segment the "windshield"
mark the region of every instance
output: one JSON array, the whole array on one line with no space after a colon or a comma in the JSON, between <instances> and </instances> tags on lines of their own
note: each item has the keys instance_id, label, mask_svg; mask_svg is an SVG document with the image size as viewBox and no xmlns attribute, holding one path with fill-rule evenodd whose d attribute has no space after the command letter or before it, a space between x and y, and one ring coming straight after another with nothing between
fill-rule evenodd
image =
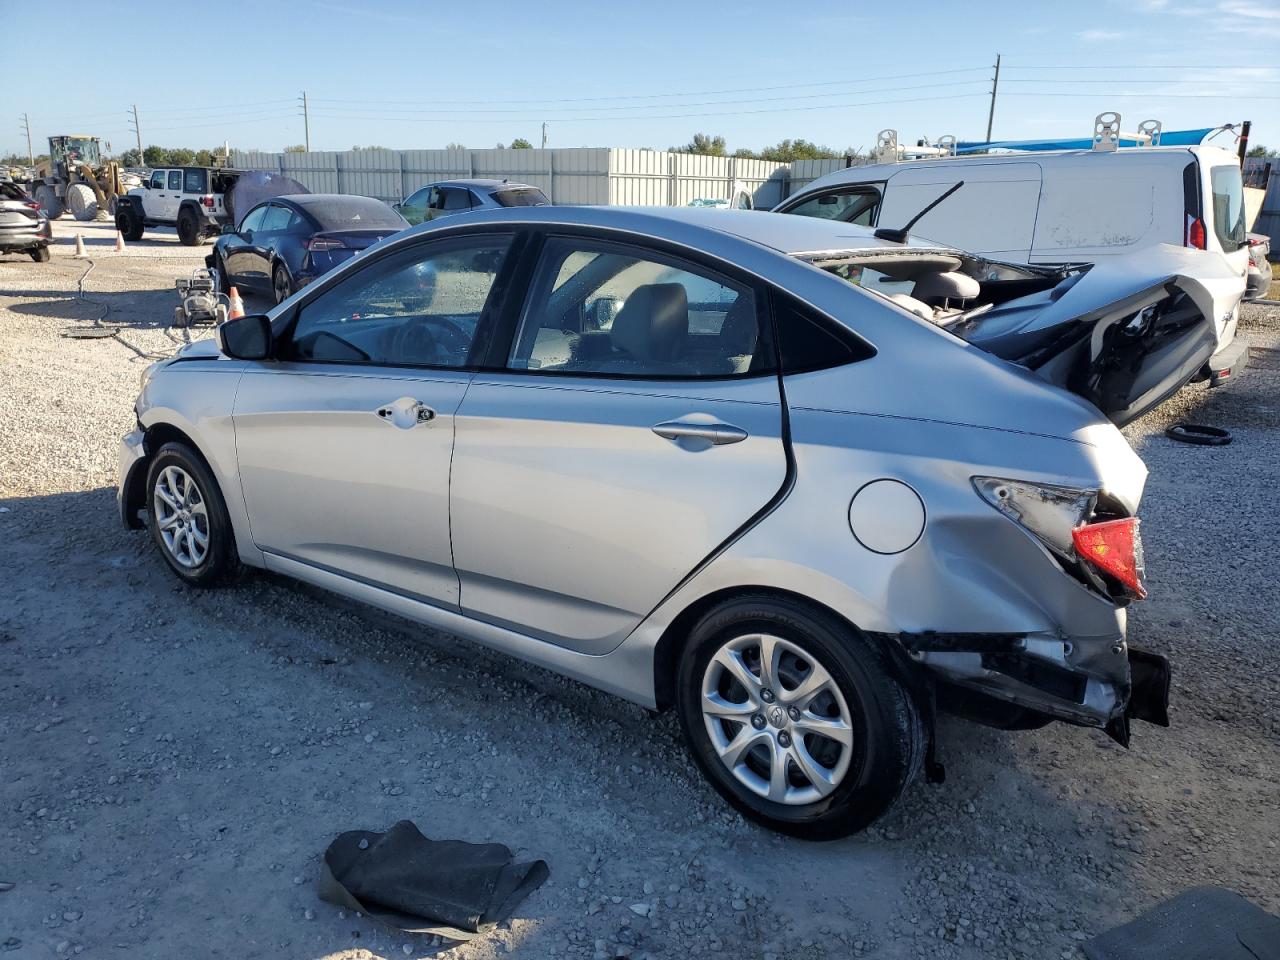
<instances>
[{"instance_id":1,"label":"windshield","mask_svg":"<svg viewBox=\"0 0 1280 960\"><path fill-rule=\"evenodd\" d=\"M317 220L322 230L365 229L402 229L408 224L383 201L370 198L351 196L335 196L321 201L305 203L305 209Z\"/></svg>"},{"instance_id":2,"label":"windshield","mask_svg":"<svg viewBox=\"0 0 1280 960\"><path fill-rule=\"evenodd\" d=\"M95 164L100 160L100 149L97 141L91 138L68 138L65 142L65 155L69 160Z\"/></svg>"},{"instance_id":3,"label":"windshield","mask_svg":"<svg viewBox=\"0 0 1280 960\"><path fill-rule=\"evenodd\" d=\"M1215 234L1224 252L1229 253L1237 251L1246 245L1247 241L1245 225L1243 183L1240 168L1233 164L1213 167L1210 171L1212 198L1212 215Z\"/></svg>"},{"instance_id":4,"label":"windshield","mask_svg":"<svg viewBox=\"0 0 1280 960\"><path fill-rule=\"evenodd\" d=\"M502 207L534 206L549 205L550 201L541 190L531 187L514 187L495 190L490 196Z\"/></svg>"}]
</instances>

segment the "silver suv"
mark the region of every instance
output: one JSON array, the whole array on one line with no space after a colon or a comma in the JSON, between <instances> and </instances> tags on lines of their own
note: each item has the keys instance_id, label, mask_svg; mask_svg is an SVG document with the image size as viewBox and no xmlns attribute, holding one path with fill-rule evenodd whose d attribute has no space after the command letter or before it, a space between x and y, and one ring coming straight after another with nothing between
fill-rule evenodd
<instances>
[{"instance_id":1,"label":"silver suv","mask_svg":"<svg viewBox=\"0 0 1280 960\"><path fill-rule=\"evenodd\" d=\"M811 838L842 836L873 821L922 768L937 780L932 721L939 706L1003 727L1030 727L1058 719L1128 739L1130 717L1163 722L1169 672L1163 659L1126 646L1126 605L1143 594L1135 515L1146 469L1098 406L1133 414L1144 342L1135 317L1166 332L1152 341L1164 359L1179 341L1151 318L1180 308L1180 332L1200 329L1183 301L1194 281L1160 276L1107 307L1107 278L1000 267L930 243L881 241L862 228L799 217L729 211L541 207L488 212L421 226L383 242L263 315L238 319L149 370L136 406L138 426L121 445L119 505L128 526L148 524L166 564L192 586L223 584L248 565L283 573L518 656L652 708L677 708L695 760L713 785L743 813L778 830ZM1051 383L1072 359L1101 365L1081 398ZM1089 351L1114 328L1125 331L1122 371ZM1070 304L1098 336L1062 335Z\"/></svg>"}]
</instances>

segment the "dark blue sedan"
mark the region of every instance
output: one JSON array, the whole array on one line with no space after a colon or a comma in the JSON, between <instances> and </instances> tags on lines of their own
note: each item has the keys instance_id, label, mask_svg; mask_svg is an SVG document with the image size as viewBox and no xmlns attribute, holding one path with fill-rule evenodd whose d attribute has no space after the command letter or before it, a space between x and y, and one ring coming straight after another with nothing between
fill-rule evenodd
<instances>
[{"instance_id":1,"label":"dark blue sedan","mask_svg":"<svg viewBox=\"0 0 1280 960\"><path fill-rule=\"evenodd\" d=\"M381 200L359 196L320 194L298 194L273 198L251 208L235 228L225 227L207 261L216 271L223 291L234 285L240 290L272 295L277 303L362 250L408 226L404 218Z\"/></svg>"}]
</instances>

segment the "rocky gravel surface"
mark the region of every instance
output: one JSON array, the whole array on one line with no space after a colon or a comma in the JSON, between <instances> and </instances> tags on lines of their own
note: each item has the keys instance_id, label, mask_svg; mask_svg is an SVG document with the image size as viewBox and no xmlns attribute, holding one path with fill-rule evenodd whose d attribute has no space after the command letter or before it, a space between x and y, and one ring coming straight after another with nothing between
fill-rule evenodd
<instances>
[{"instance_id":1,"label":"rocky gravel surface","mask_svg":"<svg viewBox=\"0 0 1280 960\"><path fill-rule=\"evenodd\" d=\"M1193 386L1125 432L1152 470L1142 512L1151 598L1131 615L1132 640L1174 661L1173 727L1138 726L1127 752L1100 734L1063 726L1010 734L945 720L940 734L946 784L915 784L888 818L857 838L817 846L781 838L744 823L702 782L682 747L677 722L465 643L265 574L216 593L187 591L166 571L145 534L125 532L114 513L115 454L148 356L170 353L186 335L164 328L176 301L172 286L207 250L187 250L160 230L116 256L107 227L62 222L52 264L0 257L0 957L406 958L437 952L434 940L394 933L316 899L319 854L336 833L412 819L431 837L506 842L520 858L545 857L552 876L496 933L448 951L451 957L613 958L1078 957L1087 938L1194 884L1220 883L1280 912L1280 603L1274 547L1280 538L1280 309L1247 307L1241 333L1255 348L1254 366L1224 390ZM1236 441L1221 448L1181 446L1162 435L1167 423L1184 418L1230 428ZM59 336L104 314L121 335L98 341ZM96 264L75 297L86 263L70 259L73 230L83 230Z\"/></svg>"}]
</instances>

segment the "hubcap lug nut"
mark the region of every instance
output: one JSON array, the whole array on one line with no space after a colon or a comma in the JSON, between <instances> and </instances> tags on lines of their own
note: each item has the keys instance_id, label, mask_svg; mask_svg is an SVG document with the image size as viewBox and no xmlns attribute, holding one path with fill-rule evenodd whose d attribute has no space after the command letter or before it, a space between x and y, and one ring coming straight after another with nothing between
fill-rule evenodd
<instances>
[{"instance_id":1,"label":"hubcap lug nut","mask_svg":"<svg viewBox=\"0 0 1280 960\"><path fill-rule=\"evenodd\" d=\"M757 713L752 716L751 721L752 727L758 730L763 729L766 725L766 718L761 714Z\"/></svg>"},{"instance_id":2,"label":"hubcap lug nut","mask_svg":"<svg viewBox=\"0 0 1280 960\"><path fill-rule=\"evenodd\" d=\"M779 745L785 748L791 746L791 737L785 730L778 733L778 741Z\"/></svg>"},{"instance_id":3,"label":"hubcap lug nut","mask_svg":"<svg viewBox=\"0 0 1280 960\"><path fill-rule=\"evenodd\" d=\"M788 709L788 715L792 721L798 721L800 718L800 712L798 708L793 706Z\"/></svg>"},{"instance_id":4,"label":"hubcap lug nut","mask_svg":"<svg viewBox=\"0 0 1280 960\"><path fill-rule=\"evenodd\" d=\"M761 690L761 699L766 703L773 703L775 699L774 693L768 687Z\"/></svg>"}]
</instances>

